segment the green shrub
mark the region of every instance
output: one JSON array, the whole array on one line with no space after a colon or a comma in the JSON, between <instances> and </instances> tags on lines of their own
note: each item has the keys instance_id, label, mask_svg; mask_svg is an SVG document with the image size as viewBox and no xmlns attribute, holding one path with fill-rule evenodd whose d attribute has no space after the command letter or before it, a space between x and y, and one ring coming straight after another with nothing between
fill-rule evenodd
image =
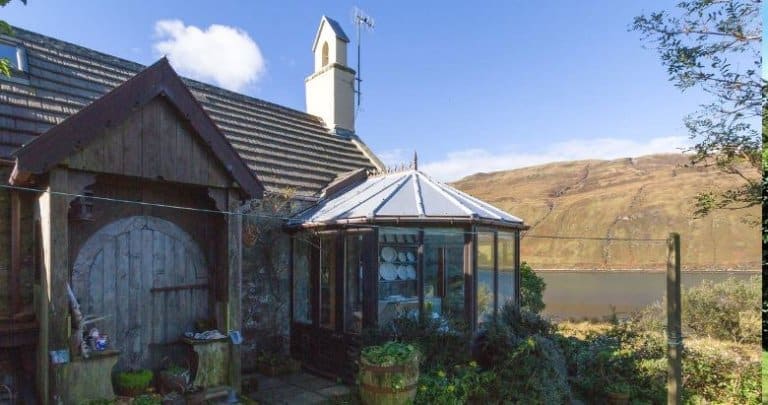
<instances>
[{"instance_id":1,"label":"green shrub","mask_svg":"<svg viewBox=\"0 0 768 405\"><path fill-rule=\"evenodd\" d=\"M538 334L539 335L547 336L551 335L554 329L552 324L547 320L536 313L523 308L518 312L512 303L507 303L501 308L500 319L505 326L508 327L513 334L519 337L525 337Z\"/></svg>"},{"instance_id":2,"label":"green shrub","mask_svg":"<svg viewBox=\"0 0 768 405\"><path fill-rule=\"evenodd\" d=\"M722 282L716 283L706 280L699 286L686 290L682 295L682 314L684 325L697 335L748 343L758 343L760 339L761 287L762 283L758 275L744 281L738 280L732 277Z\"/></svg>"},{"instance_id":3,"label":"green shrub","mask_svg":"<svg viewBox=\"0 0 768 405\"><path fill-rule=\"evenodd\" d=\"M488 395L487 386L495 381L498 377L491 371L482 371L476 363L471 362L467 365L457 365L447 371L443 370L434 370L430 373L422 374L419 379L415 404L449 404L484 403Z\"/></svg>"},{"instance_id":4,"label":"green shrub","mask_svg":"<svg viewBox=\"0 0 768 405\"><path fill-rule=\"evenodd\" d=\"M493 370L498 376L493 385L489 385L489 395L493 396L489 402L535 403L558 404L569 403L571 395L565 358L559 347L551 338L539 335L534 335L521 340L518 344L509 354L503 363L498 364Z\"/></svg>"},{"instance_id":5,"label":"green shrub","mask_svg":"<svg viewBox=\"0 0 768 405\"><path fill-rule=\"evenodd\" d=\"M541 312L545 307L543 300L543 293L546 288L546 284L542 278L536 275L534 271L527 262L522 262L520 267L521 275L521 283L520 287L521 301L521 308L537 314Z\"/></svg>"},{"instance_id":6,"label":"green shrub","mask_svg":"<svg viewBox=\"0 0 768 405\"><path fill-rule=\"evenodd\" d=\"M707 280L698 286L682 291L682 321L684 334L690 336L711 337L716 339L747 343L758 343L761 335L761 280L757 275L747 280L739 280L732 277L717 283ZM636 330L662 332L666 325L666 298L661 300L633 314L629 320Z\"/></svg>"},{"instance_id":7,"label":"green shrub","mask_svg":"<svg viewBox=\"0 0 768 405\"><path fill-rule=\"evenodd\" d=\"M450 367L457 365L465 364L470 361L470 332L466 323L459 321L452 321L444 319L417 319L407 316L402 316L394 319L391 324L385 327L386 333L380 331L380 334L388 335L393 339L412 344L418 348L422 355L423 361L423 369L428 370ZM381 339L381 337L369 339L375 341Z\"/></svg>"}]
</instances>

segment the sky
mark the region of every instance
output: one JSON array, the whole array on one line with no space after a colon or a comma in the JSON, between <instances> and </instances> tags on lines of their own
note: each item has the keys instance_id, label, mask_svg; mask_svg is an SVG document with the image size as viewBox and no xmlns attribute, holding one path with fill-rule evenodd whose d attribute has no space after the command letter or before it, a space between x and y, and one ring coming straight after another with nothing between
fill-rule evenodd
<instances>
[{"instance_id":1,"label":"sky","mask_svg":"<svg viewBox=\"0 0 768 405\"><path fill-rule=\"evenodd\" d=\"M143 64L150 64L166 54L175 68L184 75L299 110L305 110L304 79L313 72L312 43L322 14L337 20L350 38L349 63L355 68L356 31L352 22L353 9L357 6L375 19L374 30L362 33L362 101L356 125L357 134L387 164L409 163L417 151L420 169L440 180L451 181L472 174L574 159L609 159L667 152L676 153L691 144L682 118L710 100L694 89L683 92L672 86L654 48L644 46L639 34L628 30L634 16L653 11L673 9L676 1L645 0L629 1L523 1L477 2L336 1L137 1L29 0L26 6L16 0L0 10L0 18L20 27Z\"/></svg>"}]
</instances>

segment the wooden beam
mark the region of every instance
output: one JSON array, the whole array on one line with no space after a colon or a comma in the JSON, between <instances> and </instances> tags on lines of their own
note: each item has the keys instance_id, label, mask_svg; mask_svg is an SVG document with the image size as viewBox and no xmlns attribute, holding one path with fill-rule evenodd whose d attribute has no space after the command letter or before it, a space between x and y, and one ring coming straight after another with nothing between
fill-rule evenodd
<instances>
[{"instance_id":1,"label":"wooden beam","mask_svg":"<svg viewBox=\"0 0 768 405\"><path fill-rule=\"evenodd\" d=\"M225 333L231 330L241 331L242 319L241 301L242 295L242 215L227 215L227 228L228 265L227 278L227 329ZM229 384L238 394L241 390L241 350L240 345L231 345L230 355ZM230 189L228 193L228 212L237 212L241 204L237 190Z\"/></svg>"},{"instance_id":2,"label":"wooden beam","mask_svg":"<svg viewBox=\"0 0 768 405\"><path fill-rule=\"evenodd\" d=\"M39 397L43 404L53 403L57 387L51 386L56 369L51 366L49 359L49 350L67 350L69 346L69 327L70 323L68 301L66 286L69 281L68 220L69 197L43 192L38 200L42 235L41 242L43 257L38 315L40 327L38 347L38 383ZM48 191L69 192L68 172L64 169L55 168L49 174Z\"/></svg>"},{"instance_id":3,"label":"wooden beam","mask_svg":"<svg viewBox=\"0 0 768 405\"><path fill-rule=\"evenodd\" d=\"M19 192L15 190L10 191L11 215L11 263L8 284L10 291L10 315L18 313L21 309L20 279L21 267L21 248L20 243L21 233L20 229L21 225L20 217L21 205Z\"/></svg>"}]
</instances>

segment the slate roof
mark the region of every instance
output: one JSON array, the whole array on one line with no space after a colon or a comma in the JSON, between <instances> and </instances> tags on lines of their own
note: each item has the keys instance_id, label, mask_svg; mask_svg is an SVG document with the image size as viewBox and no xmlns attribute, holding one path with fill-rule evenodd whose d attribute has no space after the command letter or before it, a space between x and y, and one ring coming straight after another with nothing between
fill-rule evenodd
<instances>
[{"instance_id":1,"label":"slate roof","mask_svg":"<svg viewBox=\"0 0 768 405\"><path fill-rule=\"evenodd\" d=\"M333 19L326 16L321 17L321 22L316 33L312 48L313 52L316 49L324 23L328 24L334 33L336 37L346 43L349 43L350 41L346 34L337 21Z\"/></svg>"},{"instance_id":2,"label":"slate roof","mask_svg":"<svg viewBox=\"0 0 768 405\"><path fill-rule=\"evenodd\" d=\"M375 168L374 164L353 141L328 132L321 119L303 112L192 80L184 79L186 85L228 140L269 191L292 187L300 195L317 196L325 186L340 174L362 168ZM143 70L145 66L15 27L16 35L11 38L3 37L3 41L21 44L26 48L29 75L11 80L0 79L0 159L7 159L22 146Z\"/></svg>"},{"instance_id":3,"label":"slate roof","mask_svg":"<svg viewBox=\"0 0 768 405\"><path fill-rule=\"evenodd\" d=\"M522 229L526 228L522 220L495 207L445 184L438 182L417 170L406 171L371 177L325 199L289 220L288 225L292 227L315 227L346 224L392 222L405 223L437 223L441 224L454 223L481 224Z\"/></svg>"}]
</instances>

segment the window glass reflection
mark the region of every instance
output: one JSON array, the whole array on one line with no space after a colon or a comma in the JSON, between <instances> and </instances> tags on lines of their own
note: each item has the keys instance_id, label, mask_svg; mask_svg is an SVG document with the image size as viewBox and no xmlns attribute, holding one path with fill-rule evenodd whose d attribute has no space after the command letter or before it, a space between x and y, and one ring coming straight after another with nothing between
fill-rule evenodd
<instances>
[{"instance_id":1,"label":"window glass reflection","mask_svg":"<svg viewBox=\"0 0 768 405\"><path fill-rule=\"evenodd\" d=\"M494 286L494 260L495 250L493 232L478 232L477 239L477 277L478 277L476 298L477 306L477 320L479 324L488 321L493 314L493 306L494 302L493 298Z\"/></svg>"},{"instance_id":2,"label":"window glass reflection","mask_svg":"<svg viewBox=\"0 0 768 405\"><path fill-rule=\"evenodd\" d=\"M463 266L464 236L462 229L435 228L425 230L424 237L424 302L426 315L435 318L442 316L461 320L464 316L464 305L465 295Z\"/></svg>"}]
</instances>

